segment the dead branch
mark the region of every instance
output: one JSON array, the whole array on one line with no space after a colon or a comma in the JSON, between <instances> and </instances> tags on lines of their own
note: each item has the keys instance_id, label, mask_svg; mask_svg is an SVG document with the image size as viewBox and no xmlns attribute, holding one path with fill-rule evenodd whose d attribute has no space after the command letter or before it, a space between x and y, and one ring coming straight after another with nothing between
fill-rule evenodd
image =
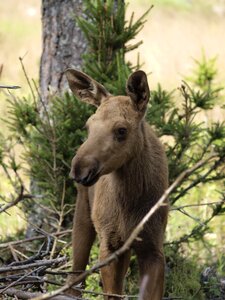
<instances>
[{"instance_id":1,"label":"dead branch","mask_svg":"<svg viewBox=\"0 0 225 300\"><path fill-rule=\"evenodd\" d=\"M44 257L48 255L51 249L52 239L52 237L48 236L47 239L46 249L44 250L45 243L42 244L40 248L36 254L30 257L25 260L21 261L16 261L10 264L10 266L14 266L25 265L32 263L35 261L43 259Z\"/></svg>"},{"instance_id":2,"label":"dead branch","mask_svg":"<svg viewBox=\"0 0 225 300\"><path fill-rule=\"evenodd\" d=\"M83 293L84 294L91 294L97 296L104 296L113 297L121 299L136 298L137 298L137 295L125 295L113 294L109 293L97 292L89 290L87 290L79 288L72 288L79 291Z\"/></svg>"},{"instance_id":3,"label":"dead branch","mask_svg":"<svg viewBox=\"0 0 225 300\"><path fill-rule=\"evenodd\" d=\"M11 284L9 285L1 286L0 293L4 294L6 290L11 288L13 285L13 287L18 286L32 284L34 285L35 284L41 285L45 283L47 281L42 278L38 279L33 279L31 280L27 279L21 280L23 279L13 282L11 286ZM4 289L2 292L1 289Z\"/></svg>"},{"instance_id":4,"label":"dead branch","mask_svg":"<svg viewBox=\"0 0 225 300\"><path fill-rule=\"evenodd\" d=\"M24 275L23 273L19 273L15 275L9 275L2 278L0 278L0 283L6 283L10 282L15 281L20 278L20 277ZM33 281L38 282L36 281L42 280L42 278L36 275L37 276L26 274L27 275L25 280L28 281ZM3 288L2 285L1 288Z\"/></svg>"},{"instance_id":5,"label":"dead branch","mask_svg":"<svg viewBox=\"0 0 225 300\"><path fill-rule=\"evenodd\" d=\"M17 279L16 281L12 282L8 285L2 289L2 288L1 286L0 293L0 294L4 294L5 291L14 286L17 285L17 284L22 282L22 280L26 279L26 277L30 275L34 272L40 271L43 267L40 267L35 270L30 271L30 272L25 274Z\"/></svg>"},{"instance_id":6,"label":"dead branch","mask_svg":"<svg viewBox=\"0 0 225 300\"><path fill-rule=\"evenodd\" d=\"M6 248L8 247L17 245L27 243L32 241L46 238L46 237L42 235L39 235L29 238L16 241L12 241L0 244L0 249L2 248ZM72 230L66 230L59 232L51 233L52 236L57 236L66 235L72 232Z\"/></svg>"},{"instance_id":7,"label":"dead branch","mask_svg":"<svg viewBox=\"0 0 225 300\"><path fill-rule=\"evenodd\" d=\"M3 70L3 64L0 64L0 78L1 78Z\"/></svg>"},{"instance_id":8,"label":"dead branch","mask_svg":"<svg viewBox=\"0 0 225 300\"><path fill-rule=\"evenodd\" d=\"M13 89L19 89L22 87L18 86L14 86L4 85L0 85L0 88Z\"/></svg>"},{"instance_id":9,"label":"dead branch","mask_svg":"<svg viewBox=\"0 0 225 300\"><path fill-rule=\"evenodd\" d=\"M12 296L12 297L15 296L19 299L24 299L24 300L33 298L34 297L38 297L38 296L43 294L39 293L33 293L16 289L17 288L10 288L4 292L5 295ZM67 296L61 296L59 295L52 298L54 300L71 300L78 299L73 297Z\"/></svg>"},{"instance_id":10,"label":"dead branch","mask_svg":"<svg viewBox=\"0 0 225 300\"><path fill-rule=\"evenodd\" d=\"M19 290L15 288L9 288L4 294L8 295L9 296L15 296L19 299L24 299L22 300L31 299L35 297L41 296L43 294L36 292L30 292ZM84 300L86 299L80 298L76 298L71 296L63 295L59 295L51 298L53 300L76 300L81 299L79 300ZM180 297L171 297L167 298L163 298L163 300L168 300L183 299ZM102 293L96 293L96 295L102 295ZM132 296L129 296L129 298L132 298ZM134 296L135 298L138 296Z\"/></svg>"},{"instance_id":11,"label":"dead branch","mask_svg":"<svg viewBox=\"0 0 225 300\"><path fill-rule=\"evenodd\" d=\"M103 261L99 262L90 269L85 271L80 275L74 281L67 283L62 287L54 291L43 294L36 297L32 298L32 300L42 300L51 298L64 292L83 280L88 276L97 270L109 264L127 251L131 247L133 242L137 239L144 226L149 220L152 215L163 205L165 205L165 201L173 190L186 178L194 172L212 159L216 157L215 155L211 155L211 156L204 160L200 161L191 168L181 173L173 183L164 193L161 197L134 229L130 236L127 240L123 245L123 246L116 251L106 259Z\"/></svg>"},{"instance_id":12,"label":"dead branch","mask_svg":"<svg viewBox=\"0 0 225 300\"><path fill-rule=\"evenodd\" d=\"M16 252L12 245L10 245L9 248L11 253L13 257L15 262L18 262L19 260Z\"/></svg>"},{"instance_id":13,"label":"dead branch","mask_svg":"<svg viewBox=\"0 0 225 300\"><path fill-rule=\"evenodd\" d=\"M24 188L25 187L21 186L21 190L19 196L13 201L9 203L1 208L0 209L0 213L4 212L10 208L16 205L20 202L25 199L32 199L33 197L32 195L28 194L23 194L24 190Z\"/></svg>"},{"instance_id":14,"label":"dead branch","mask_svg":"<svg viewBox=\"0 0 225 300\"><path fill-rule=\"evenodd\" d=\"M45 266L52 266L56 264L60 264L61 263L66 262L66 257L60 257L58 258L49 260L45 260L37 261L34 263L24 265L14 266L9 266L0 268L0 273L10 272L14 272L16 271L28 269L36 267Z\"/></svg>"},{"instance_id":15,"label":"dead branch","mask_svg":"<svg viewBox=\"0 0 225 300\"><path fill-rule=\"evenodd\" d=\"M178 206L171 207L170 211L176 211L181 209L194 207L209 206L221 204L225 204L224 200L220 200L222 201L209 202L203 203L190 204L177 207Z\"/></svg>"},{"instance_id":16,"label":"dead branch","mask_svg":"<svg viewBox=\"0 0 225 300\"><path fill-rule=\"evenodd\" d=\"M97 296L102 296L115 297L115 298L117 297L121 299L133 299L133 298L137 299L138 297L139 300L143 299L143 297L140 292L139 299L138 296L139 295L125 295L113 294L100 292L96 292L91 290L87 290L79 288L74 288L73 286L73 289L80 291L84 294L91 294ZM161 300L169 300L182 299L181 297L165 297ZM52 299L54 299L53 297Z\"/></svg>"},{"instance_id":17,"label":"dead branch","mask_svg":"<svg viewBox=\"0 0 225 300\"><path fill-rule=\"evenodd\" d=\"M60 232L64 218L65 211L64 213L65 206L64 204L65 196L65 192L66 188L65 181L64 179L63 185L63 189L61 201L61 208L60 212L57 211L59 218L58 222L57 223L57 231L55 232ZM56 236L55 235L51 251L50 258L51 260L54 256L58 240L58 237Z\"/></svg>"},{"instance_id":18,"label":"dead branch","mask_svg":"<svg viewBox=\"0 0 225 300\"><path fill-rule=\"evenodd\" d=\"M22 57L19 57L20 62L23 72L25 76L31 92L32 96L35 102L35 94L34 92L28 76L25 69L23 62L23 60L26 54Z\"/></svg>"},{"instance_id":19,"label":"dead branch","mask_svg":"<svg viewBox=\"0 0 225 300\"><path fill-rule=\"evenodd\" d=\"M219 157L209 169L207 172L199 177L193 181L192 180L191 184L181 191L173 200L173 204L180 198L184 196L188 191L202 182L204 182L205 179L220 165L225 162L225 157L224 155L220 157ZM215 157L216 159L216 154Z\"/></svg>"}]
</instances>

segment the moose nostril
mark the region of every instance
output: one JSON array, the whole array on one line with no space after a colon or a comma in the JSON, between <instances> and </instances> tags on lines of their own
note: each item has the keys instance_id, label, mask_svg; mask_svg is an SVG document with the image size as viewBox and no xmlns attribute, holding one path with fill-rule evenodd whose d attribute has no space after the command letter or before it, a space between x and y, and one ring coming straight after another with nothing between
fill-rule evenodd
<instances>
[{"instance_id":1,"label":"moose nostril","mask_svg":"<svg viewBox=\"0 0 225 300\"><path fill-rule=\"evenodd\" d=\"M71 169L69 175L70 178L77 181L77 182L79 181L79 177L81 177L81 171L80 164L76 163L73 160L72 162Z\"/></svg>"}]
</instances>

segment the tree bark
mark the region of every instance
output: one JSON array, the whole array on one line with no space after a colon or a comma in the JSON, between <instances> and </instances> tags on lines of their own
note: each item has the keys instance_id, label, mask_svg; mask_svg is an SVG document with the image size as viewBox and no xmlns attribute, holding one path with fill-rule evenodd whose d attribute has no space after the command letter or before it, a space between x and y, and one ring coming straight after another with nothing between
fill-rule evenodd
<instances>
[{"instance_id":1,"label":"tree bark","mask_svg":"<svg viewBox=\"0 0 225 300\"><path fill-rule=\"evenodd\" d=\"M40 90L43 101L46 103L48 102L48 96L49 92L54 93L62 92L68 87L63 73L67 67L72 67L80 69L82 64L81 54L85 52L87 44L80 29L75 22L75 17L76 17L82 14L82 0L42 0L42 15L43 49L40 67Z\"/></svg>"},{"instance_id":2,"label":"tree bark","mask_svg":"<svg viewBox=\"0 0 225 300\"><path fill-rule=\"evenodd\" d=\"M82 64L82 60L81 56L85 51L87 47L87 43L80 29L74 19L82 14L82 0L42 0L42 53L40 65L40 94L43 102L48 106L48 98L50 94L59 94L68 89L68 86L63 72L69 67L80 69ZM29 223L35 224L39 227L42 226L45 216L45 212L38 206L34 203L33 208L28 217ZM41 194L41 192L37 186L36 182L31 177L31 190L33 194ZM28 237L33 236L34 232L32 226L28 224L26 235Z\"/></svg>"}]
</instances>

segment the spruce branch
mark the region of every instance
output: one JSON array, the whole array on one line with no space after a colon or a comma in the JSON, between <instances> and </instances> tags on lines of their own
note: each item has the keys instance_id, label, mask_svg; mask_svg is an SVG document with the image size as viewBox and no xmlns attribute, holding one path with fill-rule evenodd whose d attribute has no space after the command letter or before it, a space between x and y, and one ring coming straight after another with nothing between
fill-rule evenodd
<instances>
[{"instance_id":1,"label":"spruce branch","mask_svg":"<svg viewBox=\"0 0 225 300\"><path fill-rule=\"evenodd\" d=\"M56 264L60 264L61 263L66 262L66 257L60 257L58 258L57 258L49 260L42 260L27 264L22 264L18 266L12 266L0 267L0 273L14 272L22 270L30 269L30 268L46 266L51 266Z\"/></svg>"}]
</instances>

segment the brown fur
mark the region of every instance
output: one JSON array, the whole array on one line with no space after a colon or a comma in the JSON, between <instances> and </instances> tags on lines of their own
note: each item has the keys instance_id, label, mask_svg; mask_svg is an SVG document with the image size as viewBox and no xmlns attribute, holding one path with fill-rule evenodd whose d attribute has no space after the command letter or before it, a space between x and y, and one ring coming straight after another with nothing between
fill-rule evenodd
<instances>
[{"instance_id":1,"label":"brown fur","mask_svg":"<svg viewBox=\"0 0 225 300\"><path fill-rule=\"evenodd\" d=\"M164 151L160 142L144 119L144 115L146 110L149 96L149 90L146 76L144 72L138 71L132 74L128 80L127 87L128 96L113 96L108 93L105 88L83 73L69 68L66 72L71 90L82 100L99 107L96 112L87 122L88 138L78 150L72 162L71 175L78 183L78 193L73 230L73 271L85 270L91 249L97 231L100 241L100 260L104 259L123 244L138 223L161 196L167 187L168 181L167 163ZM140 273L140 281L146 275L148 276L146 288L144 292L144 300L159 300L163 297L164 271L163 238L167 220L168 207L164 206L157 211L146 225L140 235L141 240L135 241L132 246L137 256ZM101 271L104 293L123 294L123 281L129 264L130 250L116 261L105 267ZM113 296L105 299L118 299ZM75 274L70 280L74 279Z\"/></svg>"}]
</instances>

